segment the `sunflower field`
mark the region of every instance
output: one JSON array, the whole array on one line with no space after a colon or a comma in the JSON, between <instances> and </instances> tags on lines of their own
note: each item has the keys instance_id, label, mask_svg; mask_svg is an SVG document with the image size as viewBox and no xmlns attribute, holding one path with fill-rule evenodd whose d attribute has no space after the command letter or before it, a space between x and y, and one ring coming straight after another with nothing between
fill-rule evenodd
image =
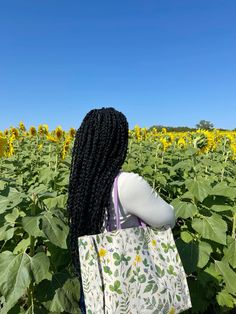
<instances>
[{"instance_id":1,"label":"sunflower field","mask_svg":"<svg viewBox=\"0 0 236 314\"><path fill-rule=\"evenodd\" d=\"M76 130L64 131L59 125L55 130L49 131L48 126L44 124L26 129L22 121L18 126L0 131L0 312L4 314L79 313L79 304L80 286L72 271L72 266L67 247L69 230L66 206L72 148ZM187 276L193 307L184 313L234 313L236 305L236 132L215 130L210 131L200 130L193 132L168 132L164 127L160 133L155 128L149 131L136 125L134 129L129 131L129 143L127 157L122 170L137 173L144 177L155 190L169 203L175 208L177 220L173 231L175 239Z\"/></svg>"}]
</instances>

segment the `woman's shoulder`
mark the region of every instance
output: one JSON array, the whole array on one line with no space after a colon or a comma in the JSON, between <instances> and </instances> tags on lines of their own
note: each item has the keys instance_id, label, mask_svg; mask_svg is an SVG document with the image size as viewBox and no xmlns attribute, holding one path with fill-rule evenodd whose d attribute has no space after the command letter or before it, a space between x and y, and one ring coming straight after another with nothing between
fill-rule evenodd
<instances>
[{"instance_id":1,"label":"woman's shoulder","mask_svg":"<svg viewBox=\"0 0 236 314\"><path fill-rule=\"evenodd\" d=\"M141 176L137 173L133 172L121 171L120 174L120 176L124 177L135 178L144 178Z\"/></svg>"},{"instance_id":2,"label":"woman's shoulder","mask_svg":"<svg viewBox=\"0 0 236 314\"><path fill-rule=\"evenodd\" d=\"M144 189L149 189L150 187L147 181L140 175L138 173L132 172L121 171L120 176L120 180L118 180L118 185L122 188L123 186L123 194L129 194L131 190L135 193L136 193L143 190ZM120 185L119 183L120 181Z\"/></svg>"},{"instance_id":3,"label":"woman's shoulder","mask_svg":"<svg viewBox=\"0 0 236 314\"><path fill-rule=\"evenodd\" d=\"M143 182L147 182L146 181L143 177L143 176L135 172L130 171L132 172L130 172L122 171L121 170L120 175L123 179L127 179L129 181Z\"/></svg>"}]
</instances>

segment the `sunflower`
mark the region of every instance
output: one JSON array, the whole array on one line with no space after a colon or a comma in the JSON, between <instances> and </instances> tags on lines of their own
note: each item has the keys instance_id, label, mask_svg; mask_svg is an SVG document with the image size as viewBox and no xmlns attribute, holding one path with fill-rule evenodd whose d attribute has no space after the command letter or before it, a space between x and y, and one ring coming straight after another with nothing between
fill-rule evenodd
<instances>
[{"instance_id":1,"label":"sunflower","mask_svg":"<svg viewBox=\"0 0 236 314\"><path fill-rule=\"evenodd\" d=\"M26 131L26 129L24 123L21 121L19 124L19 126L22 131Z\"/></svg>"},{"instance_id":2,"label":"sunflower","mask_svg":"<svg viewBox=\"0 0 236 314\"><path fill-rule=\"evenodd\" d=\"M72 138L74 138L75 134L76 134L76 130L74 128L70 128L69 132L69 136Z\"/></svg>"},{"instance_id":3,"label":"sunflower","mask_svg":"<svg viewBox=\"0 0 236 314\"><path fill-rule=\"evenodd\" d=\"M162 145L163 151L167 151L166 150L169 146L170 145L168 141L167 142L166 138L161 138L160 141Z\"/></svg>"},{"instance_id":4,"label":"sunflower","mask_svg":"<svg viewBox=\"0 0 236 314\"><path fill-rule=\"evenodd\" d=\"M55 137L59 140L63 137L64 133L61 127L59 125L55 130Z\"/></svg>"},{"instance_id":5,"label":"sunflower","mask_svg":"<svg viewBox=\"0 0 236 314\"><path fill-rule=\"evenodd\" d=\"M9 157L13 155L14 151L13 142L16 138L14 134L9 138L7 149L5 152L5 156Z\"/></svg>"},{"instance_id":6,"label":"sunflower","mask_svg":"<svg viewBox=\"0 0 236 314\"><path fill-rule=\"evenodd\" d=\"M9 134L9 130L6 128L4 132L4 135L8 135Z\"/></svg>"},{"instance_id":7,"label":"sunflower","mask_svg":"<svg viewBox=\"0 0 236 314\"><path fill-rule=\"evenodd\" d=\"M17 138L19 137L19 132L17 128L13 127L10 129L11 136L12 135L16 136L14 137Z\"/></svg>"},{"instance_id":8,"label":"sunflower","mask_svg":"<svg viewBox=\"0 0 236 314\"><path fill-rule=\"evenodd\" d=\"M180 148L184 148L186 146L186 142L185 142L184 138L179 138L178 143L178 145Z\"/></svg>"},{"instance_id":9,"label":"sunflower","mask_svg":"<svg viewBox=\"0 0 236 314\"><path fill-rule=\"evenodd\" d=\"M51 141L52 142L57 143L58 140L54 137L52 135L48 134L47 136L47 140Z\"/></svg>"},{"instance_id":10,"label":"sunflower","mask_svg":"<svg viewBox=\"0 0 236 314\"><path fill-rule=\"evenodd\" d=\"M31 126L29 130L29 132L31 136L35 136L37 133L37 131L35 127L33 126Z\"/></svg>"},{"instance_id":11,"label":"sunflower","mask_svg":"<svg viewBox=\"0 0 236 314\"><path fill-rule=\"evenodd\" d=\"M0 157L6 156L5 155L5 151L7 150L8 142L6 137L0 136Z\"/></svg>"},{"instance_id":12,"label":"sunflower","mask_svg":"<svg viewBox=\"0 0 236 314\"><path fill-rule=\"evenodd\" d=\"M44 135L48 135L48 125L47 124L43 124L42 126L42 124L38 126L38 133L41 135L46 134Z\"/></svg>"},{"instance_id":13,"label":"sunflower","mask_svg":"<svg viewBox=\"0 0 236 314\"><path fill-rule=\"evenodd\" d=\"M61 158L64 159L69 150L69 146L71 141L71 138L69 137L67 137L63 145L63 146L61 154Z\"/></svg>"}]
</instances>

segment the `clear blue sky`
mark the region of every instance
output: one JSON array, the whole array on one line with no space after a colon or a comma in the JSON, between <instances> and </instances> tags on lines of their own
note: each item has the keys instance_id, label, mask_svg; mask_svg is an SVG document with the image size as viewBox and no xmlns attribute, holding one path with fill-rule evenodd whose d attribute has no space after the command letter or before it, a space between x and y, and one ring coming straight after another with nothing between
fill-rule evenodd
<instances>
[{"instance_id":1,"label":"clear blue sky","mask_svg":"<svg viewBox=\"0 0 236 314\"><path fill-rule=\"evenodd\" d=\"M60 124L64 129L79 126L86 113L91 109L111 106L124 113L128 120L130 129L137 124L144 128L157 124L172 126L188 126L193 127L202 119L211 121L215 127L232 129L236 127L236 0L127 0L111 1L51 0L31 1L8 0L0 3L0 129L2 130L23 120L27 128L42 123L48 123L51 130Z\"/></svg>"}]
</instances>

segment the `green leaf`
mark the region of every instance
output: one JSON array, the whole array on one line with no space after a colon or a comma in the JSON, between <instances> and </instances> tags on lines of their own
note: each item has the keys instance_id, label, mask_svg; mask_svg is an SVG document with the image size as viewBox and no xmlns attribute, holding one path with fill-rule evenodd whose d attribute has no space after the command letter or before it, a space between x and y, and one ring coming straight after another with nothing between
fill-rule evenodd
<instances>
[{"instance_id":1,"label":"green leaf","mask_svg":"<svg viewBox=\"0 0 236 314\"><path fill-rule=\"evenodd\" d=\"M54 244L62 248L66 249L67 245L66 241L69 231L69 229L67 225L60 219L54 215L50 212L47 212L43 215L42 220L42 230L46 237Z\"/></svg>"},{"instance_id":2,"label":"green leaf","mask_svg":"<svg viewBox=\"0 0 236 314\"><path fill-rule=\"evenodd\" d=\"M36 296L39 302L41 302L47 308L50 313L55 313L67 312L72 314L76 314L78 313L80 293L80 286L78 278L70 278L70 274L66 271L59 273L55 273L50 281L44 280L36 287L37 291Z\"/></svg>"},{"instance_id":3,"label":"green leaf","mask_svg":"<svg viewBox=\"0 0 236 314\"><path fill-rule=\"evenodd\" d=\"M224 280L226 284L226 289L229 293L236 294L236 273L232 270L227 262L217 261L215 261L215 267L218 272L222 275Z\"/></svg>"},{"instance_id":4,"label":"green leaf","mask_svg":"<svg viewBox=\"0 0 236 314\"><path fill-rule=\"evenodd\" d=\"M0 180L0 190L4 190L7 183L3 181Z\"/></svg>"},{"instance_id":5,"label":"green leaf","mask_svg":"<svg viewBox=\"0 0 236 314\"><path fill-rule=\"evenodd\" d=\"M145 166L144 166L142 171L143 175L147 174L151 176L153 175L154 171L154 170L151 166L147 165Z\"/></svg>"},{"instance_id":6,"label":"green leaf","mask_svg":"<svg viewBox=\"0 0 236 314\"><path fill-rule=\"evenodd\" d=\"M70 254L68 254L68 249L63 249L55 245L50 242L48 242L47 245L48 251L50 254L50 262L54 269L60 270L66 267L70 264L71 260Z\"/></svg>"},{"instance_id":7,"label":"green leaf","mask_svg":"<svg viewBox=\"0 0 236 314\"><path fill-rule=\"evenodd\" d=\"M43 201L44 203L47 207L49 209L56 208L54 207L61 208L65 208L66 204L66 195L63 194L58 196L52 198L52 197L44 199Z\"/></svg>"},{"instance_id":8,"label":"green leaf","mask_svg":"<svg viewBox=\"0 0 236 314\"><path fill-rule=\"evenodd\" d=\"M234 268L236 268L236 239L234 239L228 236L227 239L227 248L224 249L225 257L228 261L230 265Z\"/></svg>"},{"instance_id":9,"label":"green leaf","mask_svg":"<svg viewBox=\"0 0 236 314\"><path fill-rule=\"evenodd\" d=\"M175 214L177 218L180 217L186 219L190 217L193 217L197 212L198 211L197 206L191 203L182 201L178 199L176 199L171 202L171 205L176 209Z\"/></svg>"},{"instance_id":10,"label":"green leaf","mask_svg":"<svg viewBox=\"0 0 236 314\"><path fill-rule=\"evenodd\" d=\"M217 214L214 213L211 217L204 216L201 218L194 218L192 222L192 228L198 232L203 238L211 240L225 245L226 243L226 237L227 225L225 221Z\"/></svg>"},{"instance_id":11,"label":"green leaf","mask_svg":"<svg viewBox=\"0 0 236 314\"><path fill-rule=\"evenodd\" d=\"M5 216L5 220L10 223L15 223L16 220L19 216L19 210L17 208L13 208L12 212L6 215Z\"/></svg>"},{"instance_id":12,"label":"green leaf","mask_svg":"<svg viewBox=\"0 0 236 314\"><path fill-rule=\"evenodd\" d=\"M139 276L138 279L140 283L144 283L146 280L146 276L143 274Z\"/></svg>"},{"instance_id":13,"label":"green leaf","mask_svg":"<svg viewBox=\"0 0 236 314\"><path fill-rule=\"evenodd\" d=\"M107 241L110 243L112 243L112 237L110 236L106 236Z\"/></svg>"},{"instance_id":14,"label":"green leaf","mask_svg":"<svg viewBox=\"0 0 236 314\"><path fill-rule=\"evenodd\" d=\"M204 179L192 180L189 179L185 181L186 186L188 189L196 198L198 200L201 202L210 194L211 188L208 181Z\"/></svg>"},{"instance_id":15,"label":"green leaf","mask_svg":"<svg viewBox=\"0 0 236 314\"><path fill-rule=\"evenodd\" d=\"M213 251L211 245L206 242L202 241L200 242L199 243L199 255L197 267L202 268L208 263L210 256L210 255L212 252Z\"/></svg>"},{"instance_id":16,"label":"green leaf","mask_svg":"<svg viewBox=\"0 0 236 314\"><path fill-rule=\"evenodd\" d=\"M5 298L8 303L10 308L14 306L20 297L21 298L25 293L32 279L30 265L30 259L28 255L24 253L23 254L15 255L9 251L5 251L2 253L0 253L0 270L1 268L0 277L0 281L1 283L0 288L0 292Z\"/></svg>"},{"instance_id":17,"label":"green leaf","mask_svg":"<svg viewBox=\"0 0 236 314\"><path fill-rule=\"evenodd\" d=\"M113 258L119 260L121 259L120 255L116 252L113 253Z\"/></svg>"},{"instance_id":18,"label":"green leaf","mask_svg":"<svg viewBox=\"0 0 236 314\"><path fill-rule=\"evenodd\" d=\"M112 285L109 285L109 288L113 293L115 289L114 288Z\"/></svg>"},{"instance_id":19,"label":"green leaf","mask_svg":"<svg viewBox=\"0 0 236 314\"><path fill-rule=\"evenodd\" d=\"M192 241L193 239L193 235L190 233L186 231L182 231L180 234L181 239L185 242L188 243Z\"/></svg>"},{"instance_id":20,"label":"green leaf","mask_svg":"<svg viewBox=\"0 0 236 314\"><path fill-rule=\"evenodd\" d=\"M194 200L194 195L189 191L186 192L180 196L181 200L187 199L188 200Z\"/></svg>"},{"instance_id":21,"label":"green leaf","mask_svg":"<svg viewBox=\"0 0 236 314\"><path fill-rule=\"evenodd\" d=\"M147 284L145 289L144 292L145 293L146 292L150 292L152 290L153 284L151 283L149 284Z\"/></svg>"},{"instance_id":22,"label":"green leaf","mask_svg":"<svg viewBox=\"0 0 236 314\"><path fill-rule=\"evenodd\" d=\"M47 193L48 191L48 186L43 184L39 184L39 186L33 186L35 185L30 186L29 191L28 189L28 193L32 194L33 193L38 194Z\"/></svg>"},{"instance_id":23,"label":"green leaf","mask_svg":"<svg viewBox=\"0 0 236 314\"><path fill-rule=\"evenodd\" d=\"M186 273L189 274L190 274L195 271L197 266L198 260L198 243L194 241L190 242L191 243L186 243L180 239L177 239L176 241L176 245L184 268Z\"/></svg>"},{"instance_id":24,"label":"green leaf","mask_svg":"<svg viewBox=\"0 0 236 314\"><path fill-rule=\"evenodd\" d=\"M216 212L218 212L231 211L232 207L233 206L227 205L218 205L214 204L216 205L212 205L210 209Z\"/></svg>"},{"instance_id":25,"label":"green leaf","mask_svg":"<svg viewBox=\"0 0 236 314\"><path fill-rule=\"evenodd\" d=\"M34 277L35 281L37 284L41 281L45 279L47 279L51 280L52 276L49 272L50 262L48 257L44 252L40 252L36 254L31 258L31 267Z\"/></svg>"},{"instance_id":26,"label":"green leaf","mask_svg":"<svg viewBox=\"0 0 236 314\"><path fill-rule=\"evenodd\" d=\"M11 187L7 189L8 193L3 195L3 190L0 196L0 213L4 213L5 211L13 208L20 204L25 196L26 195L18 191L14 188Z\"/></svg>"},{"instance_id":27,"label":"green leaf","mask_svg":"<svg viewBox=\"0 0 236 314\"><path fill-rule=\"evenodd\" d=\"M225 182L219 182L221 183L217 183L212 189L210 193L212 195L217 195L227 197L233 200L235 199L236 193L236 188L228 186L229 185Z\"/></svg>"},{"instance_id":28,"label":"green leaf","mask_svg":"<svg viewBox=\"0 0 236 314\"><path fill-rule=\"evenodd\" d=\"M209 305L209 300L206 295L206 289L201 285L199 281L194 278L189 277L188 280L188 284L190 292L192 306L193 312L191 312L196 314L201 313L207 313L207 311L206 311Z\"/></svg>"},{"instance_id":29,"label":"green leaf","mask_svg":"<svg viewBox=\"0 0 236 314\"><path fill-rule=\"evenodd\" d=\"M42 216L35 216L27 217L27 216L22 218L22 226L25 231L31 236L37 237L44 236L44 233L40 229L39 225L40 221L41 218L42 220Z\"/></svg>"},{"instance_id":30,"label":"green leaf","mask_svg":"<svg viewBox=\"0 0 236 314\"><path fill-rule=\"evenodd\" d=\"M117 290L120 286L120 281L118 280L117 279L114 283L114 289Z\"/></svg>"},{"instance_id":31,"label":"green leaf","mask_svg":"<svg viewBox=\"0 0 236 314\"><path fill-rule=\"evenodd\" d=\"M29 237L25 239L23 239L21 240L14 249L13 252L13 254L16 254L25 252L26 250L30 245L30 237Z\"/></svg>"},{"instance_id":32,"label":"green leaf","mask_svg":"<svg viewBox=\"0 0 236 314\"><path fill-rule=\"evenodd\" d=\"M53 180L53 173L51 169L47 167L46 167L39 169L39 182L44 184L47 185Z\"/></svg>"},{"instance_id":33,"label":"green leaf","mask_svg":"<svg viewBox=\"0 0 236 314\"><path fill-rule=\"evenodd\" d=\"M14 229L10 223L6 223L3 227L0 228L0 241L5 240L3 241L8 241L10 239L14 236L14 232L16 229L15 227Z\"/></svg>"},{"instance_id":34,"label":"green leaf","mask_svg":"<svg viewBox=\"0 0 236 314\"><path fill-rule=\"evenodd\" d=\"M234 308L234 307L236 304L235 298L224 289L217 294L216 299L219 305L222 307Z\"/></svg>"}]
</instances>

